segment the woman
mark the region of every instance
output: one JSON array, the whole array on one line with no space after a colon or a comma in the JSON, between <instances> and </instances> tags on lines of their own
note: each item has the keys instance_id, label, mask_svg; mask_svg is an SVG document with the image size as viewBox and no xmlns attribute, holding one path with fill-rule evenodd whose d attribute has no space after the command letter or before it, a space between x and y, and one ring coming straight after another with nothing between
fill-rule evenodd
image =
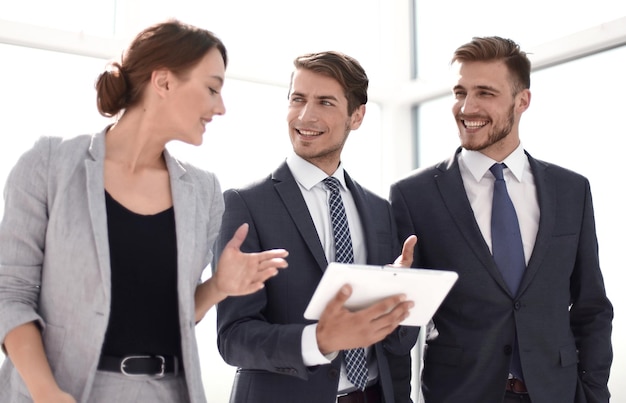
<instances>
[{"instance_id":1,"label":"woman","mask_svg":"<svg viewBox=\"0 0 626 403\"><path fill-rule=\"evenodd\" d=\"M239 228L210 280L198 285L203 269L210 263L223 209L222 195L216 176L174 159L164 147L171 139L199 145L208 122L225 111L220 92L224 81L227 56L223 43L210 32L173 20L144 29L133 41L121 61L100 75L96 84L99 113L120 118L100 133L68 139L42 138L18 162L7 179L5 194L5 214L0 226L0 339L8 357L0 371L0 402L205 402L193 325L215 304L227 296L251 293L262 287L264 281L286 265L284 249L243 255L239 249L247 233L247 224Z\"/></svg>"}]
</instances>

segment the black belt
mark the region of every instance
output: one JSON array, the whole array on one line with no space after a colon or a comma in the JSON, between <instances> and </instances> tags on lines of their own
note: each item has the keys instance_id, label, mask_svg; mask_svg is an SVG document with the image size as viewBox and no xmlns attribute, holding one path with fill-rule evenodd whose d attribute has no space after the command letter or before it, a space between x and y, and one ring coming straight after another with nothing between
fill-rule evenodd
<instances>
[{"instance_id":1,"label":"black belt","mask_svg":"<svg viewBox=\"0 0 626 403\"><path fill-rule=\"evenodd\" d=\"M379 384L377 383L373 385L368 387L364 391L358 390L349 393L344 395L338 396L337 403L381 403L382 401Z\"/></svg>"},{"instance_id":2,"label":"black belt","mask_svg":"<svg viewBox=\"0 0 626 403\"><path fill-rule=\"evenodd\" d=\"M116 372L131 377L143 377L160 378L168 374L176 375L183 369L179 367L178 357L174 356L150 355L130 355L125 357L101 356L98 366L99 370L111 372Z\"/></svg>"}]
</instances>

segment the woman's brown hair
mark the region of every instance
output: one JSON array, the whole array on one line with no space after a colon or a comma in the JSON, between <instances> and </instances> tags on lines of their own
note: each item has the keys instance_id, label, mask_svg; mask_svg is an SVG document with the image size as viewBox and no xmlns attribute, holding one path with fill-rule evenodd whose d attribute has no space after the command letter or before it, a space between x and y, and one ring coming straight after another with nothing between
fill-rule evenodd
<instances>
[{"instance_id":1,"label":"woman's brown hair","mask_svg":"<svg viewBox=\"0 0 626 403\"><path fill-rule=\"evenodd\" d=\"M142 92L149 81L154 70L165 68L182 77L199 62L212 48L217 48L221 53L225 66L227 65L227 53L223 42L211 32L176 20L169 20L149 27L140 32L134 39L124 54L120 62L113 62L108 65L106 71L101 74L96 81L97 101L98 110L103 116L111 117L134 105L140 100Z\"/></svg>"}]
</instances>

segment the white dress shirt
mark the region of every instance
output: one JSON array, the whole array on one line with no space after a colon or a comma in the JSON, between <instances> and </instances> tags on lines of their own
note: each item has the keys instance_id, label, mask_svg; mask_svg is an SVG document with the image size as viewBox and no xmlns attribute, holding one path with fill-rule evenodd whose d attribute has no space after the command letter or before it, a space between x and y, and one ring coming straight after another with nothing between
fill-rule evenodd
<instances>
[{"instance_id":1,"label":"white dress shirt","mask_svg":"<svg viewBox=\"0 0 626 403\"><path fill-rule=\"evenodd\" d=\"M333 230L330 216L329 203L330 192L322 182L328 175L322 170L292 152L286 161L301 191L315 226L328 262L335 261L335 250ZM362 225L353 196L346 186L343 167L341 163L332 176L338 179L341 185L340 192L348 220L354 255L354 264L367 264L367 252ZM302 354L305 366L312 366L328 364L340 353L338 352L325 356L321 353L317 344L316 333L317 324L312 324L305 327L302 337ZM375 379L379 373L374 358L370 353L371 348L367 347L366 352L368 363L368 375L370 380ZM342 365L338 391L350 391L356 389L347 379L344 362Z\"/></svg>"},{"instance_id":2,"label":"white dress shirt","mask_svg":"<svg viewBox=\"0 0 626 403\"><path fill-rule=\"evenodd\" d=\"M496 161L477 151L470 151L463 149L459 158L459 166L465 189L477 222L485 241L491 250L492 245L491 232L491 219L492 201L495 178L489 169L495 162L503 162L507 166L504 170L504 179L506 183L508 193L514 205L518 219L523 243L525 260L527 265L533 251L539 224L540 213L534 179L528 160L521 144L503 161Z\"/></svg>"}]
</instances>

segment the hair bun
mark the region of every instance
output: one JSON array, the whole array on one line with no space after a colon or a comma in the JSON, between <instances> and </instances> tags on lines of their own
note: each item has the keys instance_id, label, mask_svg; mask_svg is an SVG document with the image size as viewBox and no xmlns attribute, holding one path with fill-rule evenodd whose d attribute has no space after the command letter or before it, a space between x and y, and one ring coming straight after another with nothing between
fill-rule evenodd
<instances>
[{"instance_id":1,"label":"hair bun","mask_svg":"<svg viewBox=\"0 0 626 403\"><path fill-rule=\"evenodd\" d=\"M127 106L126 104L128 96L128 83L124 68L119 62L112 62L107 64L105 70L98 78L96 84L97 98L98 108L101 114L108 117L114 116Z\"/></svg>"}]
</instances>

